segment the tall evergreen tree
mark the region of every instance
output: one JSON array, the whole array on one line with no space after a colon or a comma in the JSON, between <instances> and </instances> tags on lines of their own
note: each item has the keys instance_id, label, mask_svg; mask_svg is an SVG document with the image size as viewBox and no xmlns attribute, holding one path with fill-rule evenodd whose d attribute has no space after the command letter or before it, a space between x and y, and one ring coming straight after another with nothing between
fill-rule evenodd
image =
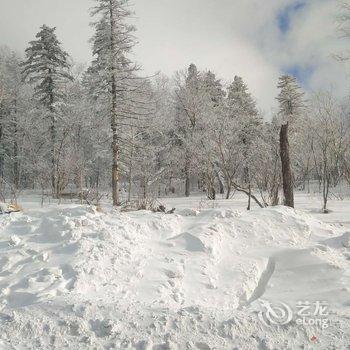
<instances>
[{"instance_id":1,"label":"tall evergreen tree","mask_svg":"<svg viewBox=\"0 0 350 350\"><path fill-rule=\"evenodd\" d=\"M238 76L234 76L234 80L228 89L228 95L227 93L228 101L228 105L233 116L244 115L253 118L257 117L258 113L255 101L249 92L247 86L244 82L242 78Z\"/></svg>"},{"instance_id":2,"label":"tall evergreen tree","mask_svg":"<svg viewBox=\"0 0 350 350\"><path fill-rule=\"evenodd\" d=\"M58 175L57 144L57 104L64 100L64 95L62 91L63 84L72 79L68 71L70 67L68 60L68 54L62 49L55 33L56 28L51 28L43 24L36 36L37 40L31 41L26 51L26 60L23 64L23 69L22 73L25 80L34 85L35 96L42 105L47 108L50 125L51 156L52 174L52 183L54 195L58 195Z\"/></svg>"},{"instance_id":3,"label":"tall evergreen tree","mask_svg":"<svg viewBox=\"0 0 350 350\"><path fill-rule=\"evenodd\" d=\"M108 99L110 104L109 113L112 138L112 183L113 205L116 206L120 205L120 197L119 193L121 173L120 159L122 143L122 125L125 124L127 97L129 91L133 89L129 81L137 70L137 65L130 60L128 56L135 44L135 39L133 34L135 30L134 26L127 23L127 19L130 17L131 13L128 8L128 0L95 0L97 4L92 12L92 16L97 16L97 20L94 24L95 30L95 34L92 39L94 60L90 69L90 73L94 74L98 93L106 93Z\"/></svg>"},{"instance_id":4,"label":"tall evergreen tree","mask_svg":"<svg viewBox=\"0 0 350 350\"><path fill-rule=\"evenodd\" d=\"M209 70L209 71L202 73L202 93L205 97L203 103L206 107L206 114L204 123L201 126L201 134L204 135L211 131L207 129L216 128L215 121L222 114L223 110L225 93L221 82L214 73ZM207 196L210 199L216 199L216 191L215 186L217 181L219 188L220 194L224 194L225 191L224 186L217 161L212 153L212 144L207 138L201 140L201 146L206 149L205 166L202 172L201 178L205 179L206 184Z\"/></svg>"},{"instance_id":5,"label":"tall evergreen tree","mask_svg":"<svg viewBox=\"0 0 350 350\"><path fill-rule=\"evenodd\" d=\"M205 72L203 79L204 89L206 90L209 95L214 107L218 107L223 100L225 93L221 82L220 79L217 79L215 74L209 70L209 71Z\"/></svg>"},{"instance_id":6,"label":"tall evergreen tree","mask_svg":"<svg viewBox=\"0 0 350 350\"><path fill-rule=\"evenodd\" d=\"M259 137L260 130L262 125L262 119L259 114L256 106L256 102L248 91L248 88L241 77L235 75L233 83L228 87L227 103L229 115L237 121L240 147L243 157L243 182L248 188L249 195L248 198L248 211L251 206L251 180L252 175L250 170L251 156L253 152L253 148Z\"/></svg>"},{"instance_id":7,"label":"tall evergreen tree","mask_svg":"<svg viewBox=\"0 0 350 350\"><path fill-rule=\"evenodd\" d=\"M203 91L200 73L195 64L191 64L188 68L186 73L181 74L178 78L176 93L176 107L177 112L176 121L176 131L182 151L184 152L183 157L184 158L183 171L185 179L185 195L187 198L190 194L190 183L193 167L193 152L195 133L197 131L199 121L202 115L203 103Z\"/></svg>"},{"instance_id":8,"label":"tall evergreen tree","mask_svg":"<svg viewBox=\"0 0 350 350\"><path fill-rule=\"evenodd\" d=\"M282 169L282 177L284 197L285 201L284 200L285 206L294 207L293 175L291 165L289 143L289 126L301 113L304 106L303 98L304 94L301 90L295 78L289 75L283 75L279 80L278 87L280 92L277 98L279 105L279 115L281 119L280 138L280 153Z\"/></svg>"}]
</instances>

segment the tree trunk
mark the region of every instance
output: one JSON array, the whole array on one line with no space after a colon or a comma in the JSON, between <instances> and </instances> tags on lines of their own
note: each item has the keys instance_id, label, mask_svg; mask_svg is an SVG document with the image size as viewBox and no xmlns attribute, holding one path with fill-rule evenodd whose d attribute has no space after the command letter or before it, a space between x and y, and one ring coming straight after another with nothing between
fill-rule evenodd
<instances>
[{"instance_id":1,"label":"tree trunk","mask_svg":"<svg viewBox=\"0 0 350 350\"><path fill-rule=\"evenodd\" d=\"M144 176L142 176L140 184L141 190L142 188L142 193L143 199L146 199L147 197L147 188L146 177Z\"/></svg>"},{"instance_id":2,"label":"tree trunk","mask_svg":"<svg viewBox=\"0 0 350 350\"><path fill-rule=\"evenodd\" d=\"M226 197L226 199L230 199L231 193L231 186L229 183L227 186Z\"/></svg>"},{"instance_id":3,"label":"tree trunk","mask_svg":"<svg viewBox=\"0 0 350 350\"><path fill-rule=\"evenodd\" d=\"M167 196L168 194L169 193L174 194L175 192L175 188L172 183L172 175L170 175L168 179L168 184L165 188L165 192Z\"/></svg>"},{"instance_id":4,"label":"tree trunk","mask_svg":"<svg viewBox=\"0 0 350 350\"><path fill-rule=\"evenodd\" d=\"M222 196L225 192L224 185L222 181L218 172L216 170L216 176L218 181L219 187L219 192Z\"/></svg>"},{"instance_id":5,"label":"tree trunk","mask_svg":"<svg viewBox=\"0 0 350 350\"><path fill-rule=\"evenodd\" d=\"M14 141L13 146L13 157L14 161L13 166L14 186L17 191L19 189L20 181L20 173L19 160L18 155L19 157L18 137L17 116L16 118L17 110L17 102L15 99L14 103L15 109L14 113L15 113L14 119L13 132Z\"/></svg>"},{"instance_id":6,"label":"tree trunk","mask_svg":"<svg viewBox=\"0 0 350 350\"><path fill-rule=\"evenodd\" d=\"M131 200L132 183L132 168L131 161L129 165L128 182L128 202L132 201Z\"/></svg>"},{"instance_id":7,"label":"tree trunk","mask_svg":"<svg viewBox=\"0 0 350 350\"><path fill-rule=\"evenodd\" d=\"M189 160L186 160L185 171L185 196L188 197L190 196L190 169Z\"/></svg>"},{"instance_id":8,"label":"tree trunk","mask_svg":"<svg viewBox=\"0 0 350 350\"><path fill-rule=\"evenodd\" d=\"M249 181L248 196L248 203L247 210L251 210L251 194L252 196L251 189L251 185Z\"/></svg>"},{"instance_id":9,"label":"tree trunk","mask_svg":"<svg viewBox=\"0 0 350 350\"><path fill-rule=\"evenodd\" d=\"M112 188L113 206L119 206L120 204L119 191L119 165L120 151L118 143L117 131L116 130L115 123L113 123L112 126L112 132L113 136L112 141L112 153L113 157L112 174Z\"/></svg>"},{"instance_id":10,"label":"tree trunk","mask_svg":"<svg viewBox=\"0 0 350 350\"><path fill-rule=\"evenodd\" d=\"M2 108L0 104L0 179L4 177L4 152L3 135L3 128L2 121L3 119Z\"/></svg>"},{"instance_id":11,"label":"tree trunk","mask_svg":"<svg viewBox=\"0 0 350 350\"><path fill-rule=\"evenodd\" d=\"M49 106L50 120L51 124L50 126L51 148L51 167L52 165L51 174L51 180L53 193L53 197L59 198L58 197L58 191L59 193L58 186L57 172L56 151L56 137L57 139L56 130L56 122L54 112L54 100L53 83L52 78L51 78L50 78L49 89ZM52 73L51 69L49 69L49 73L50 77Z\"/></svg>"},{"instance_id":12,"label":"tree trunk","mask_svg":"<svg viewBox=\"0 0 350 350\"><path fill-rule=\"evenodd\" d=\"M79 184L80 200L80 204L83 204L83 173L82 166L79 170Z\"/></svg>"},{"instance_id":13,"label":"tree trunk","mask_svg":"<svg viewBox=\"0 0 350 350\"><path fill-rule=\"evenodd\" d=\"M323 165L323 177L322 181L323 185L322 189L323 199L323 212L326 213L328 212L327 206L328 200L329 191L330 181L330 175L328 169L328 165L326 153L324 150L323 154L324 152L323 158L324 156Z\"/></svg>"},{"instance_id":14,"label":"tree trunk","mask_svg":"<svg viewBox=\"0 0 350 350\"><path fill-rule=\"evenodd\" d=\"M14 155L13 153L14 159L13 167L14 185L15 189L17 190L19 189L20 181L20 174L18 156L18 145L16 140L14 143L14 150L13 148Z\"/></svg>"},{"instance_id":15,"label":"tree trunk","mask_svg":"<svg viewBox=\"0 0 350 350\"><path fill-rule=\"evenodd\" d=\"M100 158L99 157L97 161L98 163L96 178L96 191L97 203L99 206L99 193L100 177L100 165L99 167L100 162Z\"/></svg>"},{"instance_id":16,"label":"tree trunk","mask_svg":"<svg viewBox=\"0 0 350 350\"><path fill-rule=\"evenodd\" d=\"M227 175L229 174L225 174L225 184L227 188L226 189L226 194L225 198L228 199L230 199L231 195L232 187L232 182L229 176Z\"/></svg>"},{"instance_id":17,"label":"tree trunk","mask_svg":"<svg viewBox=\"0 0 350 350\"><path fill-rule=\"evenodd\" d=\"M294 208L294 198L293 183L293 179L290 161L289 147L288 134L288 122L282 125L280 131L280 154L282 167L282 171L283 189L285 201L285 205Z\"/></svg>"},{"instance_id":18,"label":"tree trunk","mask_svg":"<svg viewBox=\"0 0 350 350\"><path fill-rule=\"evenodd\" d=\"M134 150L133 146L132 146L130 154L130 159L128 173L128 197L127 199L129 203L131 201L132 183L133 165L133 158Z\"/></svg>"},{"instance_id":19,"label":"tree trunk","mask_svg":"<svg viewBox=\"0 0 350 350\"><path fill-rule=\"evenodd\" d=\"M209 178L208 177L207 186L207 196L209 200L215 200L216 198L216 193L213 181L213 179ZM210 176L209 174L208 176Z\"/></svg>"},{"instance_id":20,"label":"tree trunk","mask_svg":"<svg viewBox=\"0 0 350 350\"><path fill-rule=\"evenodd\" d=\"M111 69L111 119L112 141L112 156L113 160L112 169L112 188L113 206L119 206L120 204L119 188L120 184L120 170L119 166L120 156L120 150L117 129L117 93L115 65L116 45L115 41L116 41L115 35L116 31L116 23L114 9L112 0L110 0L110 25L111 35L110 46L112 62Z\"/></svg>"},{"instance_id":21,"label":"tree trunk","mask_svg":"<svg viewBox=\"0 0 350 350\"><path fill-rule=\"evenodd\" d=\"M278 184L274 186L271 192L270 201L271 199L271 205L273 206L277 206L279 203L279 184Z\"/></svg>"},{"instance_id":22,"label":"tree trunk","mask_svg":"<svg viewBox=\"0 0 350 350\"><path fill-rule=\"evenodd\" d=\"M323 213L327 213L328 211L327 207L328 199L329 187L329 183L328 179L324 179L323 186Z\"/></svg>"},{"instance_id":23,"label":"tree trunk","mask_svg":"<svg viewBox=\"0 0 350 350\"><path fill-rule=\"evenodd\" d=\"M56 149L55 145L56 141L56 133L55 122L55 118L53 114L54 113L52 108L50 108L51 120L50 132L51 140L51 162L52 170L51 177L53 192L53 197L57 197L58 192L57 183L57 179L56 158Z\"/></svg>"}]
</instances>

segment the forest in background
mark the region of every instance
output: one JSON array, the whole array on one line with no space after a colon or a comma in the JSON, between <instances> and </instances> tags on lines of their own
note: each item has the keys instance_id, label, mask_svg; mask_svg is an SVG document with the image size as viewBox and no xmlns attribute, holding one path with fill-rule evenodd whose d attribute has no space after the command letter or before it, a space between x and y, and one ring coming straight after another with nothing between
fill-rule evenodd
<instances>
[{"instance_id":1,"label":"forest in background","mask_svg":"<svg viewBox=\"0 0 350 350\"><path fill-rule=\"evenodd\" d=\"M279 109L271 115L263 115L244 80L238 75L225 87L211 70L201 71L193 63L179 71L171 79L159 73L152 77L141 77L139 65L129 58L136 41L134 27L128 23L132 12L124 0L96 0L96 7L91 11L95 33L91 41L94 59L88 69L73 63L56 36L54 28L43 25L22 56L7 48L0 49L0 201L15 200L23 190L40 190L43 196L51 195L55 198L76 197L85 202L97 204L106 195L115 206L127 205L135 201L145 207L153 198L170 195L186 195L200 191L213 200L219 195L229 198L237 191L247 194L247 209L254 203L262 207L280 204L294 206L294 189L308 190L310 182L317 182L323 198L323 211L327 212L327 203L331 188L342 182L350 183L350 105L348 100L340 100L327 90L305 95L296 78L283 74L278 81L279 94L277 98ZM345 6L342 29L346 34L348 17Z\"/></svg>"}]
</instances>

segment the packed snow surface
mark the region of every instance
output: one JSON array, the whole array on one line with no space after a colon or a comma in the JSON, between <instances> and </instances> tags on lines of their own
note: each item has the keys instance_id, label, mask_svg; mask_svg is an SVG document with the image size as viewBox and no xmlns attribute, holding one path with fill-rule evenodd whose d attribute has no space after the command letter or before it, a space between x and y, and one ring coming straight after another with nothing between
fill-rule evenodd
<instances>
[{"instance_id":1,"label":"packed snow surface","mask_svg":"<svg viewBox=\"0 0 350 350\"><path fill-rule=\"evenodd\" d=\"M49 205L45 208L25 208L24 212L0 216L0 349L135 349L139 350L184 349L346 349L350 343L350 231L324 223L300 211L282 207L255 210L248 212L224 208L201 209L195 208L181 208L172 215L144 211L121 213L110 209L98 212L95 208L75 205ZM285 303L294 310L299 301L317 302L326 300L329 306L328 327L322 329L315 325L300 325L293 319L288 324L274 325L265 324L260 317L264 301L274 304Z\"/></svg>"}]
</instances>

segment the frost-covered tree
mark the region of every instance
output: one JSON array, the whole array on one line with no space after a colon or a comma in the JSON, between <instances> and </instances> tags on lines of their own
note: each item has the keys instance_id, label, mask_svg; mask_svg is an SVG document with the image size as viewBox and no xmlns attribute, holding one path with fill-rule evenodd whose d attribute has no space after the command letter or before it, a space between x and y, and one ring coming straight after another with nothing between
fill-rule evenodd
<instances>
[{"instance_id":1,"label":"frost-covered tree","mask_svg":"<svg viewBox=\"0 0 350 350\"><path fill-rule=\"evenodd\" d=\"M26 170L22 165L25 158L25 149L23 148L24 136L24 129L25 119L30 110L30 90L28 86L22 83L21 74L21 57L8 49L4 48L0 50L0 84L2 87L3 97L0 103L0 178L10 184L16 192L21 188L21 181L25 180Z\"/></svg>"},{"instance_id":2,"label":"frost-covered tree","mask_svg":"<svg viewBox=\"0 0 350 350\"><path fill-rule=\"evenodd\" d=\"M70 64L68 62L68 54L62 49L55 33L55 28L51 28L43 24L36 36L37 40L31 41L26 51L26 59L24 63L22 72L24 79L34 86L34 96L47 110L47 117L49 121L51 150L51 172L53 192L56 196L58 193L58 185L59 181L58 176L59 168L58 170L57 149L57 124L60 105L65 101L64 85L73 78L69 73Z\"/></svg>"},{"instance_id":3,"label":"frost-covered tree","mask_svg":"<svg viewBox=\"0 0 350 350\"><path fill-rule=\"evenodd\" d=\"M185 189L185 195L187 198L190 194L190 189L191 173L193 169L193 149L195 133L198 123L202 113L203 107L201 92L200 74L195 64L191 64L186 73L178 73L177 80L177 86L175 91L176 95L175 99L177 107L176 132L179 144L183 151L184 165Z\"/></svg>"},{"instance_id":4,"label":"frost-covered tree","mask_svg":"<svg viewBox=\"0 0 350 350\"><path fill-rule=\"evenodd\" d=\"M289 75L284 75L280 77L278 85L280 92L277 98L279 105L279 115L281 123L280 134L280 153L282 169L283 190L284 196L284 202L286 206L294 207L294 183L290 157L289 136L289 125L298 118L302 112L304 107L304 99L303 101L304 94L301 90L295 78Z\"/></svg>"},{"instance_id":5,"label":"frost-covered tree","mask_svg":"<svg viewBox=\"0 0 350 350\"><path fill-rule=\"evenodd\" d=\"M263 141L260 150L263 150L263 154L260 153L260 167L257 172L258 186L261 190L267 193L268 198L264 202L269 205L278 205L280 201L279 192L282 183L281 176L281 165L279 141L280 124L277 117L274 116L271 122L264 124Z\"/></svg>"},{"instance_id":6,"label":"frost-covered tree","mask_svg":"<svg viewBox=\"0 0 350 350\"><path fill-rule=\"evenodd\" d=\"M96 83L96 87L97 95L105 93L109 104L109 111L110 125L112 137L112 185L113 205L120 206L121 155L123 144L123 137L122 128L130 117L130 92L137 90L139 88L132 83L137 67L128 57L135 44L134 34L135 28L126 22L131 14L128 5L128 1L122 0L96 0L96 6L92 12L92 16L97 17L97 21L94 24L95 30L95 34L92 40L94 60L90 71Z\"/></svg>"},{"instance_id":7,"label":"frost-covered tree","mask_svg":"<svg viewBox=\"0 0 350 350\"><path fill-rule=\"evenodd\" d=\"M348 120L348 115L347 111L340 102L335 99L329 92L319 92L313 96L311 107L308 127L313 137L309 139L310 144L312 141L312 154L314 159L316 171L321 180L323 203L322 209L324 213L328 212L327 206L330 192L330 187L338 184L342 175L342 169L347 169L344 163L345 158L350 146L350 124Z\"/></svg>"},{"instance_id":8,"label":"frost-covered tree","mask_svg":"<svg viewBox=\"0 0 350 350\"><path fill-rule=\"evenodd\" d=\"M204 91L208 94L213 106L213 107L217 107L221 105L222 105L225 94L221 80L216 77L215 73L209 70L203 74L203 79Z\"/></svg>"},{"instance_id":9,"label":"frost-covered tree","mask_svg":"<svg viewBox=\"0 0 350 350\"><path fill-rule=\"evenodd\" d=\"M169 79L161 75L157 75L148 86L149 94L149 102L152 106L151 112L146 125L141 118L140 125L135 124L132 128L132 147L129 147L128 180L128 196L130 199L130 189L133 183L134 189L138 190L138 196L145 199L149 197L157 197L164 189L164 192L170 191L171 184L169 185L173 176L171 169L172 161L172 141L171 134L173 118L173 109L171 91L169 85Z\"/></svg>"},{"instance_id":10,"label":"frost-covered tree","mask_svg":"<svg viewBox=\"0 0 350 350\"><path fill-rule=\"evenodd\" d=\"M203 101L205 104L205 114L200 132L202 136L201 145L199 149L203 149L205 155L203 161L202 178L204 178L205 187L207 192L208 199L215 199L216 195L216 182L218 186L221 195L225 192L223 179L220 173L220 168L216 157L214 153L214 140L210 140L208 136L213 135L213 133L211 129L216 128L218 117L223 114L223 111L225 103L224 99L226 94L220 79L217 79L216 75L210 71L202 73L203 97Z\"/></svg>"},{"instance_id":11,"label":"frost-covered tree","mask_svg":"<svg viewBox=\"0 0 350 350\"><path fill-rule=\"evenodd\" d=\"M243 187L247 188L249 193L248 200L248 211L251 205L250 201L251 197L251 191L253 174L250 170L254 162L254 150L258 142L262 124L262 119L259 114L257 109L256 102L248 91L248 88L241 77L235 76L233 83L229 86L228 91L227 103L229 115L236 121L238 129L237 131L238 135L239 149L242 154L243 169L242 180Z\"/></svg>"}]
</instances>

